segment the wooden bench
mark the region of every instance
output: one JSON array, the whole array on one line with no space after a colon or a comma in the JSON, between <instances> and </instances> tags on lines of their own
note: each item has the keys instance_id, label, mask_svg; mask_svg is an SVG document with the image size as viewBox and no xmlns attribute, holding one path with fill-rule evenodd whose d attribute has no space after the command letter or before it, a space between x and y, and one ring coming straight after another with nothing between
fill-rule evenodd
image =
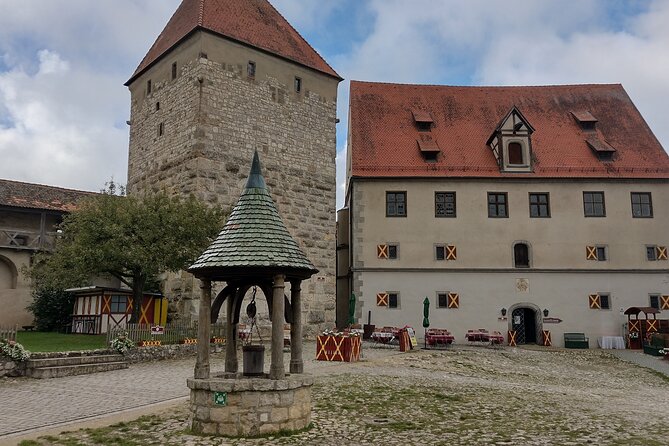
<instances>
[{"instance_id":1,"label":"wooden bench","mask_svg":"<svg viewBox=\"0 0 669 446\"><path fill-rule=\"evenodd\" d=\"M586 337L584 333L564 333L564 344L565 348L582 349L589 349L589 338Z\"/></svg>"}]
</instances>

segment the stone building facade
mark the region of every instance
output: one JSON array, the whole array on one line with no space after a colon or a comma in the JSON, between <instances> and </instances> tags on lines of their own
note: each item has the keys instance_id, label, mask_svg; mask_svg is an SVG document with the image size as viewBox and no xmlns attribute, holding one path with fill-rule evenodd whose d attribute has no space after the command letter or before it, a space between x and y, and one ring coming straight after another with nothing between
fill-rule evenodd
<instances>
[{"instance_id":1,"label":"stone building facade","mask_svg":"<svg viewBox=\"0 0 669 446\"><path fill-rule=\"evenodd\" d=\"M316 329L335 322L335 206L336 106L337 86L341 79L268 2L257 0L184 0L127 84L131 93L130 143L128 173L128 194L138 194L160 190L183 195L192 194L213 205L230 210L243 188L254 150L261 154L266 181L280 213L292 235L320 272L303 286L305 322ZM178 305L173 306L182 316L195 315L200 286L190 274L180 273L167 278L164 293Z\"/></svg>"},{"instance_id":2,"label":"stone building facade","mask_svg":"<svg viewBox=\"0 0 669 446\"><path fill-rule=\"evenodd\" d=\"M399 85L352 81L351 96L346 208L340 211L338 314L347 315L350 291L357 295L356 319L381 325L422 327L424 298L430 302L430 327L449 329L461 343L467 330L482 328L503 333L515 331L518 343L541 343L544 330L551 332L553 345L562 346L564 332L585 332L594 348L599 337L628 335L624 311L632 307L653 307L660 311L658 328L669 329L666 313L669 308L669 231L669 158L621 85L576 85L529 87L466 87Z\"/></svg>"}]
</instances>

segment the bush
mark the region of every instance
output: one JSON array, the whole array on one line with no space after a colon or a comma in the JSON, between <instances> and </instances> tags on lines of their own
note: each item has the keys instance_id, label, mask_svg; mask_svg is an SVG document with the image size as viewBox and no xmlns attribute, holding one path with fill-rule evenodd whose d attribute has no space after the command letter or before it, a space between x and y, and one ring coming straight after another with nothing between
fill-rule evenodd
<instances>
[{"instance_id":1,"label":"bush","mask_svg":"<svg viewBox=\"0 0 669 446\"><path fill-rule=\"evenodd\" d=\"M30 356L30 352L25 349L22 345L14 341L9 341L3 338L0 342L0 354L1 354L10 358L14 361L18 362L27 360Z\"/></svg>"},{"instance_id":2,"label":"bush","mask_svg":"<svg viewBox=\"0 0 669 446\"><path fill-rule=\"evenodd\" d=\"M124 332L117 337L111 340L110 344L111 348L115 349L120 353L125 354L127 351L135 346L135 343L128 336L127 332Z\"/></svg>"},{"instance_id":3,"label":"bush","mask_svg":"<svg viewBox=\"0 0 669 446\"><path fill-rule=\"evenodd\" d=\"M73 295L62 290L44 289L36 289L33 293L33 302L26 308L34 314L34 322L38 331L62 331L65 327L71 323L71 316L73 311L74 299Z\"/></svg>"}]
</instances>

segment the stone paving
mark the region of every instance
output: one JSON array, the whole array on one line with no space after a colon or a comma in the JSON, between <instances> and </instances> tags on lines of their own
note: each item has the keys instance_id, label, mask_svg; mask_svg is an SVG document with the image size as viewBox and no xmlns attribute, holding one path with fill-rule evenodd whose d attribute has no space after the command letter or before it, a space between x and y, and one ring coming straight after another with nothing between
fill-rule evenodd
<instances>
[{"instance_id":1,"label":"stone paving","mask_svg":"<svg viewBox=\"0 0 669 446\"><path fill-rule=\"evenodd\" d=\"M646 367L665 367L664 361L634 352L529 348L496 348L459 346L443 351L417 351L401 355L397 350L372 349L365 345L365 361L353 364L329 363L306 360L306 369L318 377L314 392L313 429L293 436L256 439L222 439L187 435L188 415L186 402L158 417L126 424L119 430L139 442L130 444L201 445L263 445L286 444L332 445L367 444L521 445L586 444L667 445L667 414L669 410L669 378L617 359L614 355L628 356L627 360L647 361ZM187 394L183 380L192 373L193 360L133 365L131 369L95 375L41 381L15 380L0 381L0 433L15 428L30 429L38 425L136 406ZM90 432L80 431L39 444L96 444ZM215 371L223 367L222 356L212 361ZM313 346L307 345L305 356L313 359Z\"/></svg>"}]
</instances>

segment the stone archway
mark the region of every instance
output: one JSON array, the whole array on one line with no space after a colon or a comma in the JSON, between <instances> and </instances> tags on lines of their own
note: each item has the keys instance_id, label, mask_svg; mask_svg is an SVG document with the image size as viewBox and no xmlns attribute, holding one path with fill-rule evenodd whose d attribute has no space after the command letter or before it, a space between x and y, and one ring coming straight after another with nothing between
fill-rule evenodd
<instances>
[{"instance_id":1,"label":"stone archway","mask_svg":"<svg viewBox=\"0 0 669 446\"><path fill-rule=\"evenodd\" d=\"M543 327L543 321L541 309L535 304L527 302L521 302L511 306L509 310L510 316L507 328L511 331L516 331L516 340L517 344L539 344L541 341L541 334Z\"/></svg>"},{"instance_id":2,"label":"stone archway","mask_svg":"<svg viewBox=\"0 0 669 446\"><path fill-rule=\"evenodd\" d=\"M15 265L11 260L4 256L0 255L0 289L16 289L18 280L18 271Z\"/></svg>"}]
</instances>

